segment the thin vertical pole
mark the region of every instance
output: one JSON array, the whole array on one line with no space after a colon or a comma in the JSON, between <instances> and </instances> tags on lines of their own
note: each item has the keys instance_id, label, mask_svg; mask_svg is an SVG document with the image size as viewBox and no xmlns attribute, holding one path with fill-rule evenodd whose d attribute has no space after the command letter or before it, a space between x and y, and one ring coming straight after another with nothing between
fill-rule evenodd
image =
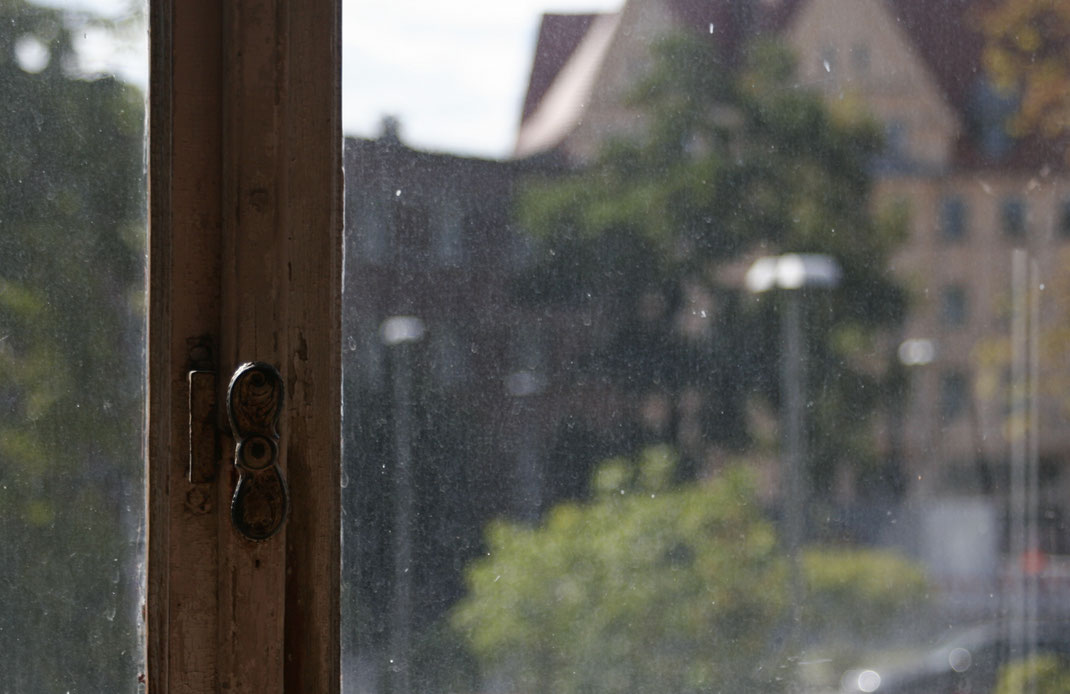
<instances>
[{"instance_id":1,"label":"thin vertical pole","mask_svg":"<svg viewBox=\"0 0 1070 694\"><path fill-rule=\"evenodd\" d=\"M414 496L412 478L412 375L411 344L404 342L395 346L394 385L396 466L395 475L395 487L397 496L394 535L395 578L388 669L389 691L393 694L408 694L412 691L411 664L412 564L412 518L414 507Z\"/></svg>"},{"instance_id":2,"label":"thin vertical pole","mask_svg":"<svg viewBox=\"0 0 1070 694\"><path fill-rule=\"evenodd\" d=\"M801 291L784 291L782 325L785 347L781 364L784 414L783 450L782 455L784 534L786 551L790 565L790 595L792 606L793 632L800 616L804 592L798 554L806 533L805 511L807 500L807 486L803 469L807 456L803 419L804 408L803 393L806 376L805 351L801 320Z\"/></svg>"},{"instance_id":3,"label":"thin vertical pole","mask_svg":"<svg viewBox=\"0 0 1070 694\"><path fill-rule=\"evenodd\" d=\"M516 509L522 519L532 523L537 523L542 506L544 481L539 458L536 449L536 408L532 400L533 395L515 395L513 399L515 419L520 429L518 434L517 473L518 482L517 489Z\"/></svg>"},{"instance_id":4,"label":"thin vertical pole","mask_svg":"<svg viewBox=\"0 0 1070 694\"><path fill-rule=\"evenodd\" d=\"M1027 401L1027 449L1025 529L1026 550L1032 555L1039 551L1038 517L1039 509L1039 424L1038 397L1039 362L1039 270L1036 261L1032 259L1030 263L1027 291L1029 310L1029 335ZM1038 615L1038 578L1035 572L1037 567L1033 564L1025 581L1026 655L1031 656L1035 652L1037 635L1036 626Z\"/></svg>"},{"instance_id":5,"label":"thin vertical pole","mask_svg":"<svg viewBox=\"0 0 1070 694\"><path fill-rule=\"evenodd\" d=\"M1011 407L1010 446L1011 451L1008 509L1009 532L1009 552L1011 560L1011 579L1009 589L1009 646L1012 659L1025 656L1025 594L1023 560L1026 547L1025 516L1027 512L1027 478L1026 471L1027 457L1026 418L1028 414L1026 401L1028 353L1026 348L1028 315L1026 251L1016 248L1012 256L1011 377L1010 403Z\"/></svg>"}]
</instances>

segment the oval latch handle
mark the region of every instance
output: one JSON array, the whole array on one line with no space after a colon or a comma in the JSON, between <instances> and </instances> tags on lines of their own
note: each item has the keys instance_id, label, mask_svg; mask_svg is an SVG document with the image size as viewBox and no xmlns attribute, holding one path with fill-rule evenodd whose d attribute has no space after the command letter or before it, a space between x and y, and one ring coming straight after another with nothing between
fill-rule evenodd
<instances>
[{"instance_id":1,"label":"oval latch handle","mask_svg":"<svg viewBox=\"0 0 1070 694\"><path fill-rule=\"evenodd\" d=\"M231 518L236 530L248 539L256 541L266 540L278 532L285 520L288 508L288 490L279 463L279 441L278 423L284 402L283 381L277 370L269 364L261 362L249 362L238 367L230 381L227 394L227 410L235 442L234 464L238 472L238 481L231 501Z\"/></svg>"}]
</instances>

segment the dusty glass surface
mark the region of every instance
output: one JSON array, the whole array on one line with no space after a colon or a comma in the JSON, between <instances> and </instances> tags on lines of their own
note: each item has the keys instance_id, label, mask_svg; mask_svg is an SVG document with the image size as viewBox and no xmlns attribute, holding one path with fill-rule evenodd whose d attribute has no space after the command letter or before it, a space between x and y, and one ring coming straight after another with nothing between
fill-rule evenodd
<instances>
[{"instance_id":1,"label":"dusty glass surface","mask_svg":"<svg viewBox=\"0 0 1070 694\"><path fill-rule=\"evenodd\" d=\"M344 5L346 232L344 331L343 688L344 692L1055 692L1070 682L1070 429L1066 427L1068 280L1070 17L1061 4L1028 0L637 0L451 4L404 2L394 9L352 0Z\"/></svg>"},{"instance_id":2,"label":"dusty glass surface","mask_svg":"<svg viewBox=\"0 0 1070 694\"><path fill-rule=\"evenodd\" d=\"M143 559L143 468L145 195L143 91L111 73L144 74L147 60L141 6L118 3L56 7L11 0L0 3L0 535L0 692L138 692L144 636L139 632Z\"/></svg>"}]
</instances>

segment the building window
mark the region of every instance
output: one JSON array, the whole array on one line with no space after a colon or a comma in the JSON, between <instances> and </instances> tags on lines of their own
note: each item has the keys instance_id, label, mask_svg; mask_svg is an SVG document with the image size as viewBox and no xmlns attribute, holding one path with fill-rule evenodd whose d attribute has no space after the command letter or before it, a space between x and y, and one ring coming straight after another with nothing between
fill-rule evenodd
<instances>
[{"instance_id":1,"label":"building window","mask_svg":"<svg viewBox=\"0 0 1070 694\"><path fill-rule=\"evenodd\" d=\"M1026 214L1025 203L1021 198L1015 197L1008 197L1002 202L1001 209L1001 223L1003 231L1008 237L1015 238L1019 238L1025 236L1026 226Z\"/></svg>"},{"instance_id":2,"label":"building window","mask_svg":"<svg viewBox=\"0 0 1070 694\"><path fill-rule=\"evenodd\" d=\"M967 409L969 394L969 385L966 376L960 372L950 372L944 374L941 378L940 403L940 410L941 418L946 421L952 421L964 415Z\"/></svg>"},{"instance_id":3,"label":"building window","mask_svg":"<svg viewBox=\"0 0 1070 694\"><path fill-rule=\"evenodd\" d=\"M1057 233L1059 237L1066 239L1070 238L1070 199L1063 199L1060 203L1056 215Z\"/></svg>"},{"instance_id":4,"label":"building window","mask_svg":"<svg viewBox=\"0 0 1070 694\"><path fill-rule=\"evenodd\" d=\"M524 396L537 394L545 388L548 360L548 356L545 342L546 334L541 323L520 318L511 328L508 337L506 360L507 374L505 384L507 392L513 396Z\"/></svg>"},{"instance_id":5,"label":"building window","mask_svg":"<svg viewBox=\"0 0 1070 694\"><path fill-rule=\"evenodd\" d=\"M946 327L962 327L967 323L968 315L968 303L966 289L960 285L947 286L941 291L940 300L940 311L941 323Z\"/></svg>"},{"instance_id":6,"label":"building window","mask_svg":"<svg viewBox=\"0 0 1070 694\"><path fill-rule=\"evenodd\" d=\"M352 232L357 240L360 259L364 262L375 264L383 263L388 256L390 244L390 232L378 206L374 203L368 200L356 205L355 219L352 223Z\"/></svg>"},{"instance_id":7,"label":"building window","mask_svg":"<svg viewBox=\"0 0 1070 694\"><path fill-rule=\"evenodd\" d=\"M963 239L966 234L966 207L964 201L958 196L951 196L943 199L940 204L939 234L942 240L951 242Z\"/></svg>"},{"instance_id":8,"label":"building window","mask_svg":"<svg viewBox=\"0 0 1070 694\"><path fill-rule=\"evenodd\" d=\"M348 367L357 371L360 384L364 387L373 390L379 390L384 387L385 369L383 346L379 337L380 333L379 326L374 319L367 317L360 317L355 322L355 331L346 337L346 349L350 352L355 353L353 358L347 360Z\"/></svg>"},{"instance_id":9,"label":"building window","mask_svg":"<svg viewBox=\"0 0 1070 694\"><path fill-rule=\"evenodd\" d=\"M436 381L442 388L451 388L457 386L467 379L469 375L468 364L469 344L461 338L454 326L445 321L433 327L430 339L432 370Z\"/></svg>"},{"instance_id":10,"label":"building window","mask_svg":"<svg viewBox=\"0 0 1070 694\"><path fill-rule=\"evenodd\" d=\"M906 124L903 121L894 119L887 122L885 128L885 156L894 161L906 159L907 155L909 132Z\"/></svg>"},{"instance_id":11,"label":"building window","mask_svg":"<svg viewBox=\"0 0 1070 694\"><path fill-rule=\"evenodd\" d=\"M464 258L464 238L463 217L460 202L452 197L443 207L438 226L438 232L435 237L435 257L439 263L446 266L455 267L462 265Z\"/></svg>"},{"instance_id":12,"label":"building window","mask_svg":"<svg viewBox=\"0 0 1070 694\"><path fill-rule=\"evenodd\" d=\"M429 213L426 207L419 205L413 205L402 203L396 203L393 210L394 232L396 240L397 261L405 265L420 264L426 262L431 248L431 234Z\"/></svg>"},{"instance_id":13,"label":"building window","mask_svg":"<svg viewBox=\"0 0 1070 694\"><path fill-rule=\"evenodd\" d=\"M542 373L546 371L547 356L544 343L546 335L539 321L519 320L512 328L509 335L508 354L508 368L513 371L527 371L535 373Z\"/></svg>"},{"instance_id":14,"label":"building window","mask_svg":"<svg viewBox=\"0 0 1070 694\"><path fill-rule=\"evenodd\" d=\"M525 231L519 228L508 228L506 236L507 242L508 257L513 270L518 271L530 268L535 260L536 246L534 239Z\"/></svg>"}]
</instances>

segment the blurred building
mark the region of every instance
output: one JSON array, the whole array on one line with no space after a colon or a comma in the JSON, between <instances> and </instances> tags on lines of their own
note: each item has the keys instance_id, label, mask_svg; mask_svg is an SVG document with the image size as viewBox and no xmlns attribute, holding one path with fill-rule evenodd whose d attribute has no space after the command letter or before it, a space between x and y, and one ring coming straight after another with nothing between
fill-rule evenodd
<instances>
[{"instance_id":1,"label":"blurred building","mask_svg":"<svg viewBox=\"0 0 1070 694\"><path fill-rule=\"evenodd\" d=\"M542 251L511 220L517 181L528 172L585 165L609 137L640 135L645 125L625 97L651 64L650 48L661 35L684 29L709 37L726 62L739 61L746 42L757 35L779 37L794 49L800 86L821 91L836 108L865 109L884 125L887 151L874 163L877 206L897 204L908 211L909 236L893 267L910 291L914 306L900 333L889 336L874 362L898 360L909 375L907 406L889 416L880 433L888 457L903 469L910 513L898 514L900 537L953 582L995 575L997 556L1025 549L1015 537L1028 514L1041 551L1065 554L1070 435L1062 393L1070 384L1058 332L1070 314L1070 288L1062 265L1070 260L1070 183L1061 154L1034 140L1010 138L1003 124L1016 105L985 78L975 17L980 3L967 0L628 0L619 13L543 16L513 161L502 162L415 151L405 146L390 123L379 139L346 141L345 440L350 512L346 556L362 603L386 601L390 583L393 435L393 358L378 333L384 319L400 314L421 318L428 330L418 349L414 438L418 517L416 541L421 557L417 613L434 617L460 593L459 566L478 550L483 523L498 515L533 518L556 499L584 494L592 463L644 440L642 423L679 417L669 425L679 439L702 414L698 399L691 414L653 398L639 402L611 385L610 366L592 363L614 346L603 344L613 307L524 301L524 281ZM1014 484L1035 450L1037 490L1026 506L1011 504ZM1035 444L1013 434L1023 413L1040 426ZM1039 382L1037 408L1032 412L1020 395L1031 371ZM387 627L379 622L368 627L368 644ZM1035 300L1039 321L1024 317ZM844 501L850 504L852 480L846 479ZM1039 355L1035 373L1025 357Z\"/></svg>"},{"instance_id":2,"label":"blurred building","mask_svg":"<svg viewBox=\"0 0 1070 694\"><path fill-rule=\"evenodd\" d=\"M523 301L523 277L535 260L535 244L512 225L512 205L516 178L540 163L495 161L411 150L399 140L396 124L386 121L380 139L346 139L344 153L346 185L343 344L343 418L345 506L345 584L360 642L347 645L375 668L390 628L387 611L395 581L398 376L411 380L413 397L406 433L412 454L413 627L421 633L462 593L461 567L481 549L483 528L495 517L534 519L552 502L584 495L592 463L627 446L628 433L619 416L620 399L585 368L609 315L590 306L559 310ZM392 316L418 317L426 329L407 359L382 339L381 326Z\"/></svg>"},{"instance_id":3,"label":"blurred building","mask_svg":"<svg viewBox=\"0 0 1070 694\"><path fill-rule=\"evenodd\" d=\"M645 124L626 98L636 80L651 67L651 46L666 33L687 30L709 38L728 65L740 61L744 44L757 35L785 40L796 56L799 86L821 91L836 109L865 109L885 127L886 152L874 165L876 206L899 205L909 213L909 235L892 268L910 290L913 308L900 334L890 336L878 360L887 363L896 350L909 376L907 407L886 421L886 453L902 466L909 496L920 510L952 497L984 500L995 523L965 523L956 531L944 523L944 532L1013 553L1022 549L1022 515L1030 516L1036 546L1047 552L1067 553L1066 500L1070 491L1070 427L1066 426L1066 390L1070 383L1061 330L1070 315L1066 266L1070 259L1070 184L1062 149L1032 137L1011 138L1004 123L1017 107L1013 96L1002 93L985 75L978 21L984 2L967 0L627 0L619 12L595 15L545 15L539 36L515 151L517 158L554 155L574 167L590 162L607 138L639 136ZM1030 381L1036 382L1036 407L1029 404ZM968 538L981 528L1000 537ZM1034 491L1020 489L1034 474ZM918 528L937 521L920 518Z\"/></svg>"}]
</instances>

